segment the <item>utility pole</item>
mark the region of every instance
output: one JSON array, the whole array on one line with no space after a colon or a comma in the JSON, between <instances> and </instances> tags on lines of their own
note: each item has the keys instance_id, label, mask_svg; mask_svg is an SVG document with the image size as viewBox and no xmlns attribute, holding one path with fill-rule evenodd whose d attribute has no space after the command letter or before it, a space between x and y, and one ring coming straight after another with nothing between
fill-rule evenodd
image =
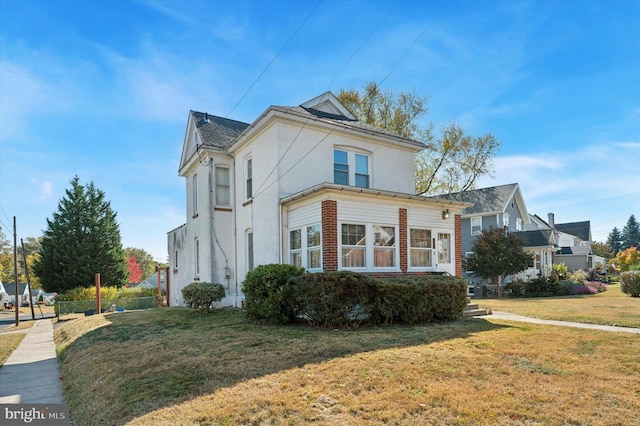
<instances>
[{"instance_id":1,"label":"utility pole","mask_svg":"<svg viewBox=\"0 0 640 426\"><path fill-rule=\"evenodd\" d=\"M15 319L15 326L17 327L19 324L19 307L18 301L19 285L18 278L17 255L17 239L16 222L16 218L14 215L13 219L14 241L14 267L15 289L14 303Z\"/></svg>"},{"instance_id":2,"label":"utility pole","mask_svg":"<svg viewBox=\"0 0 640 426\"><path fill-rule=\"evenodd\" d=\"M30 283L30 281L28 267L26 254L24 246L24 243L22 239L20 239L24 264L25 272L25 276L27 284L29 291L29 303L31 310L32 316L32 320L35 320L35 316L33 304L32 289Z\"/></svg>"}]
</instances>

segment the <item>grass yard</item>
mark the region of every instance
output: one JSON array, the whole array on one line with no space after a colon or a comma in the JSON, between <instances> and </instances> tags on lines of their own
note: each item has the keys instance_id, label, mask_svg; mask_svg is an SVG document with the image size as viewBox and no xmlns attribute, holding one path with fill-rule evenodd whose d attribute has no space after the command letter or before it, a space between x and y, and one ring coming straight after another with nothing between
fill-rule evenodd
<instances>
[{"instance_id":1,"label":"grass yard","mask_svg":"<svg viewBox=\"0 0 640 426\"><path fill-rule=\"evenodd\" d=\"M3 366L6 361L14 350L18 347L25 335L24 333L0 333L0 367Z\"/></svg>"},{"instance_id":2,"label":"grass yard","mask_svg":"<svg viewBox=\"0 0 640 426\"><path fill-rule=\"evenodd\" d=\"M545 319L631 327L640 328L640 298L634 298L620 292L620 284L608 285L608 290L599 294L543 298L514 298L492 299L478 299L473 301L484 307L489 307L497 311L505 311L521 315Z\"/></svg>"},{"instance_id":3,"label":"grass yard","mask_svg":"<svg viewBox=\"0 0 640 426\"><path fill-rule=\"evenodd\" d=\"M246 320L242 311L227 309L207 315L184 309L151 310L91 316L62 323L55 332L65 391L76 425L119 424L160 425L316 424L321 425L401 424L464 425L640 425L640 337L633 335L498 321L487 317L426 326L373 328L345 331L317 329L306 326L262 326Z\"/></svg>"}]
</instances>

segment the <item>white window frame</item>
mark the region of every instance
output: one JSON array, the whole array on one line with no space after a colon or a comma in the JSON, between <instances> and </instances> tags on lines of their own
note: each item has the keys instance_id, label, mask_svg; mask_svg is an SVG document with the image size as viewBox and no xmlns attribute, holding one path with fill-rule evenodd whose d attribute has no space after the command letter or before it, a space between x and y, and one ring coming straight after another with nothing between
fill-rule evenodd
<instances>
[{"instance_id":1,"label":"white window frame","mask_svg":"<svg viewBox=\"0 0 640 426\"><path fill-rule=\"evenodd\" d=\"M470 218L470 227L471 235L480 235L482 232L482 216L475 216ZM474 226L474 222L480 222L478 223L480 224L476 223ZM475 231L474 228L478 228Z\"/></svg>"},{"instance_id":2,"label":"white window frame","mask_svg":"<svg viewBox=\"0 0 640 426\"><path fill-rule=\"evenodd\" d=\"M195 174L192 179L192 191L193 205L192 203L193 210L193 214L194 216L198 214L199 207L198 186L199 188L198 181L198 176L199 175Z\"/></svg>"},{"instance_id":3,"label":"white window frame","mask_svg":"<svg viewBox=\"0 0 640 426\"><path fill-rule=\"evenodd\" d=\"M247 273L251 272L255 269L254 248L254 237L252 229L248 229L245 234L246 250L246 269Z\"/></svg>"},{"instance_id":4,"label":"white window frame","mask_svg":"<svg viewBox=\"0 0 640 426\"><path fill-rule=\"evenodd\" d=\"M339 222L339 242L338 247L339 259L339 269L344 270L378 272L395 272L399 271L399 244L397 243L399 235L399 227L397 224L379 223L365 223L353 221ZM349 225L364 226L365 231L364 236L365 243L362 245L353 245L343 244L343 225ZM364 250L364 265L355 267L344 266L343 257L343 251L346 249L352 249ZM393 241L393 246L375 246L375 227L393 228L394 232ZM375 256L376 251L383 250L393 252L393 266L375 266L376 259Z\"/></svg>"},{"instance_id":5,"label":"white window frame","mask_svg":"<svg viewBox=\"0 0 640 426\"><path fill-rule=\"evenodd\" d=\"M200 251L199 238L195 236L194 241L194 269L195 277L199 277L200 273Z\"/></svg>"},{"instance_id":6,"label":"white window frame","mask_svg":"<svg viewBox=\"0 0 640 426\"><path fill-rule=\"evenodd\" d=\"M443 231L444 232L436 231L436 242L437 266L439 270L441 265L449 265L453 263L454 254L453 253L453 245L452 233ZM441 243L444 239L440 237L445 235L449 237L445 239L448 240L448 246L446 250L448 257L448 261L441 261L441 254L446 251L441 249Z\"/></svg>"},{"instance_id":7,"label":"white window frame","mask_svg":"<svg viewBox=\"0 0 640 426\"><path fill-rule=\"evenodd\" d=\"M225 165L215 165L215 205L221 207L231 207L231 181L230 168ZM218 171L225 173L226 181L226 185L219 177ZM222 198L221 193L225 193L227 201L221 201Z\"/></svg>"},{"instance_id":8,"label":"white window frame","mask_svg":"<svg viewBox=\"0 0 640 426\"><path fill-rule=\"evenodd\" d=\"M254 194L253 189L253 166L251 157L247 157L244 161L244 180L245 186L244 184L245 194L245 200L249 200L253 198Z\"/></svg>"},{"instance_id":9,"label":"white window frame","mask_svg":"<svg viewBox=\"0 0 640 426\"><path fill-rule=\"evenodd\" d=\"M516 218L516 231L522 231L523 229L523 222L522 218Z\"/></svg>"},{"instance_id":10,"label":"white window frame","mask_svg":"<svg viewBox=\"0 0 640 426\"><path fill-rule=\"evenodd\" d=\"M412 270L435 270L435 250L434 243L433 230L428 228L414 227L408 227L408 246L409 250L408 257L408 267ZM429 231L429 247L423 247L413 246L411 236L412 230L421 231ZM430 266L413 265L412 260L412 250L428 252Z\"/></svg>"},{"instance_id":11,"label":"white window frame","mask_svg":"<svg viewBox=\"0 0 640 426\"><path fill-rule=\"evenodd\" d=\"M302 267L311 272L317 272L322 270L322 239L321 224L312 224L289 230L289 263L298 267ZM318 246L311 246L310 243L309 232L313 232L316 227L319 232L320 240ZM310 257L313 253L319 253L319 263L316 267L311 267ZM296 232L298 233L299 241L299 247L294 248L292 242L292 234ZM294 261L294 257L298 259L299 263Z\"/></svg>"},{"instance_id":12,"label":"white window frame","mask_svg":"<svg viewBox=\"0 0 640 426\"><path fill-rule=\"evenodd\" d=\"M504 212L503 215L502 222L503 220L503 227L509 228L509 222L510 216L508 212Z\"/></svg>"},{"instance_id":13,"label":"white window frame","mask_svg":"<svg viewBox=\"0 0 640 426\"><path fill-rule=\"evenodd\" d=\"M342 186L343 183L337 183L335 178L336 164L344 165L344 163L335 163L335 152L339 151L347 153L347 181L346 185L364 188L372 188L372 153L370 152L352 147L334 146L333 165L334 175L333 182ZM358 157L366 157L366 174L358 173ZM361 177L366 175L366 186L358 185L358 177ZM344 172L344 169L339 171Z\"/></svg>"}]
</instances>

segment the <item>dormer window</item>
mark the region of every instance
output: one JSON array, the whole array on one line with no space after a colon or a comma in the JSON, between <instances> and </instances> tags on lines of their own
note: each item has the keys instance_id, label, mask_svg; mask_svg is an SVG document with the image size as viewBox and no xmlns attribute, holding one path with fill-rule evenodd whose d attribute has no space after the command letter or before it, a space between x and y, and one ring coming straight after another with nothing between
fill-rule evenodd
<instances>
[{"instance_id":1,"label":"dormer window","mask_svg":"<svg viewBox=\"0 0 640 426\"><path fill-rule=\"evenodd\" d=\"M364 153L341 149L334 149L334 183L342 185L350 185L362 188L370 188L370 168L369 163L370 159L370 155Z\"/></svg>"}]
</instances>

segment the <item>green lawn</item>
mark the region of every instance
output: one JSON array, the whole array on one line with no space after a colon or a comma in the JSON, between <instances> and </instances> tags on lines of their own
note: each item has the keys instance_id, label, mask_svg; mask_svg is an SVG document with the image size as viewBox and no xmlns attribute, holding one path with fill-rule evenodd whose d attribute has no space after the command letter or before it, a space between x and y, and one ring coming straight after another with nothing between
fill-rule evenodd
<instances>
[{"instance_id":1,"label":"green lawn","mask_svg":"<svg viewBox=\"0 0 640 426\"><path fill-rule=\"evenodd\" d=\"M55 332L65 391L76 425L110 424L170 425L305 424L413 424L534 425L540 424L595 425L640 425L634 420L640 410L640 373L638 369L639 337L634 335L501 321L486 317L425 326L326 330L303 326L264 326L248 321L242 311L227 309L207 314L176 308L86 317L62 323Z\"/></svg>"},{"instance_id":2,"label":"green lawn","mask_svg":"<svg viewBox=\"0 0 640 426\"><path fill-rule=\"evenodd\" d=\"M588 295L540 298L514 298L492 299L476 299L472 301L483 307L489 307L497 311L505 311L521 315L544 319L579 322L640 328L640 298L633 298L621 292L619 284L609 285L607 291L594 295Z\"/></svg>"}]
</instances>

